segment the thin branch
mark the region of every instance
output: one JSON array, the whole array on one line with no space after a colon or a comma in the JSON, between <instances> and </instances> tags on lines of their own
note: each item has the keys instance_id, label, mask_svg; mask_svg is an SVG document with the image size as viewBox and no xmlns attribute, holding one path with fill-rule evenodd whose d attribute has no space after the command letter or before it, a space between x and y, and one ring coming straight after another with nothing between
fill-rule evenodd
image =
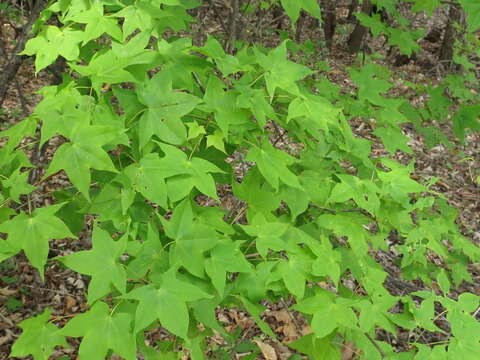
<instances>
[{"instance_id":1,"label":"thin branch","mask_svg":"<svg viewBox=\"0 0 480 360\"><path fill-rule=\"evenodd\" d=\"M30 36L30 32L34 23L38 18L45 5L44 1L39 0L35 4L31 12L29 20L22 28L21 34L10 58L2 72L0 74L0 107L1 107L5 99L8 88L12 81L15 77L26 56L22 55L18 55L24 48L26 43Z\"/></svg>"}]
</instances>

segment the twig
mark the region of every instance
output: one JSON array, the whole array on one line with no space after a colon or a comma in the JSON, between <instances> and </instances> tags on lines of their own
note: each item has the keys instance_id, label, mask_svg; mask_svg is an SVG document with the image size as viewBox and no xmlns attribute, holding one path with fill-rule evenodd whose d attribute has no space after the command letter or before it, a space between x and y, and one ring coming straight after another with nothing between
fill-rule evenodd
<instances>
[{"instance_id":1,"label":"twig","mask_svg":"<svg viewBox=\"0 0 480 360\"><path fill-rule=\"evenodd\" d=\"M369 340L379 353L382 359L385 359L386 357L386 355L380 347L376 342L375 340L371 338L371 337L368 333L364 333L364 334L367 338Z\"/></svg>"}]
</instances>

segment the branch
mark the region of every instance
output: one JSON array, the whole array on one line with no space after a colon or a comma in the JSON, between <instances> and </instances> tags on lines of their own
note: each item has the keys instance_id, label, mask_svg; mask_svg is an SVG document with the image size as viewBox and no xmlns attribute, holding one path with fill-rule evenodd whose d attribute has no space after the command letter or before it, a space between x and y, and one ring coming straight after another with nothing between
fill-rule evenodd
<instances>
[{"instance_id":1,"label":"branch","mask_svg":"<svg viewBox=\"0 0 480 360\"><path fill-rule=\"evenodd\" d=\"M39 0L35 4L31 12L29 20L23 27L19 38L17 44L13 50L13 54L0 74L0 107L3 105L9 86L16 75L26 56L22 55L18 55L24 48L26 43L29 38L31 29L33 25L38 18L45 5L45 1Z\"/></svg>"}]
</instances>

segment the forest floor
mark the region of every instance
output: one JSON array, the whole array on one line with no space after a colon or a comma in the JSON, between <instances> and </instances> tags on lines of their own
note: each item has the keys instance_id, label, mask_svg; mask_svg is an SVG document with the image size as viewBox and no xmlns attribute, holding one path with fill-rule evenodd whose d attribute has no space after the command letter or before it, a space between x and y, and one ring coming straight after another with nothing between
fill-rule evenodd
<instances>
[{"instance_id":1,"label":"forest floor","mask_svg":"<svg viewBox=\"0 0 480 360\"><path fill-rule=\"evenodd\" d=\"M70 318L87 309L86 296L87 278L61 266L56 261L48 261L45 271L45 282L41 281L35 270L22 254L0 263L0 360L7 359L12 344L20 333L17 323L48 307L53 309L54 323L61 326ZM460 144L453 135L450 122L435 124L449 139L454 146L451 150L441 144L430 149L426 145L424 139L409 126L404 126L404 133L411 139L409 144L415 154L409 155L399 152L394 156L404 164L415 158L415 170L413 177L421 181L427 181L433 177L440 179L431 188L447 198L449 203L459 210L458 222L463 234L476 244L480 244L480 186L477 182L480 166L480 133L467 135L464 144ZM228 332L238 331L240 335L237 348L231 354L231 359L240 359L251 353L252 349L245 344L255 342L262 353L256 358L270 360L287 359L294 353L285 345L310 331L300 315L288 309L290 302L287 298L282 302L268 305L263 317L282 341L276 342L264 338L252 319L246 313L236 309L219 309L218 318ZM41 98L36 91L52 83L52 75L43 71L35 75L32 59L28 59L23 64L0 112L0 130L3 130L32 113L35 106ZM408 87L403 85L406 81L428 83L437 83L439 72L415 63L409 63L395 69L393 82L398 85L394 91L407 97L415 104L424 100L413 94L408 94ZM326 59L331 69L325 75L345 92L354 87L345 69L354 62L354 57L335 44ZM61 173L43 182L41 190L32 194L31 201L37 207L47 205L51 200L49 192L69 185L67 178ZM351 125L356 135L376 141L372 152L377 156L388 154L382 144L373 134L369 122L359 119L351 119ZM51 257L70 253L88 248L88 242L81 239L77 241L61 240L51 242ZM468 291L480 296L480 268L472 266L469 270L474 280L472 284L465 283L451 293ZM395 254L383 253L377 258L392 275L398 272ZM55 359L67 355L74 359L78 343L72 341L72 349L56 351ZM169 335L160 329L149 332L147 339L152 342L163 339ZM343 344L343 360L354 359L356 350L347 344ZM47 162L59 144L51 140L41 161ZM212 352L226 344L220 337L213 336L210 340ZM403 292L402 284L387 284L391 293ZM214 32L214 21L206 19L202 25L209 27ZM317 38L319 34L306 34L305 38ZM3 33L8 35L10 29L4 29ZM5 60L0 58L0 69ZM412 285L424 287L420 282Z\"/></svg>"}]
</instances>

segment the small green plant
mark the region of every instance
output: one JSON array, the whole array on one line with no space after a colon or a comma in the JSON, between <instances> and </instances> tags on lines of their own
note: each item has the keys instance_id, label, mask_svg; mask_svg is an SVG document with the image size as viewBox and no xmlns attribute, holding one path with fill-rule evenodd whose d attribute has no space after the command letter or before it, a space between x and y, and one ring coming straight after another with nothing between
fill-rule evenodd
<instances>
[{"instance_id":1,"label":"small green plant","mask_svg":"<svg viewBox=\"0 0 480 360\"><path fill-rule=\"evenodd\" d=\"M40 92L43 97L32 116L0 133L8 139L0 151L0 170L2 191L0 261L22 252L43 277L51 239L77 239L85 215L93 215L92 248L55 259L76 272L89 276L87 311L74 317L60 329L50 322L51 309L20 323L23 332L12 348L11 357L33 355L35 359L48 359L56 346L67 346L66 337L80 338L79 359L104 359L113 353L134 360L139 352L146 358L173 359L186 348L194 360L205 358L206 338L216 332L232 340L214 315L217 307L240 307L247 311L264 334L275 340L277 336L262 318L262 300L276 301L290 297L313 331L291 344L291 348L314 359L340 359L342 343L352 344L363 359L477 359L480 348L479 322L471 315L479 306L479 297L469 293L449 297L451 287L472 280L466 265L480 260L480 249L462 236L455 223L456 212L445 200L411 177L415 162L403 165L387 157L371 157L371 141L355 136L347 120L353 117L369 118L390 155L398 151L413 154L399 125L410 121L422 128L423 120L442 106L438 96L424 109L413 108L406 99L388 97L392 84L389 70L366 57L362 65L348 69L358 92L343 95L325 76L319 80L313 70L289 59L287 39L274 49L244 45L232 56L211 36L202 47L194 47L190 38L167 37L170 30L185 30L194 19L186 12L199 4L193 0L79 1L52 1L42 17L56 16L60 24L44 23L35 37L27 43L24 54L34 55L37 73L61 56L67 60L70 71L61 85L44 87ZM67 140L56 149L43 177L34 186L28 183L28 173L33 167L19 143L24 137L35 137L36 126L41 126L39 146L59 135ZM6 205L33 191L61 170L65 172L72 186L53 193L58 203L43 208L10 210ZM394 249L400 278L438 284L439 291L416 291L393 296L384 286L392 277L375 259L374 253ZM383 27L392 42L408 54L416 50L417 33ZM321 15L316 1L280 1L294 24L302 8L317 18ZM401 329L415 336L401 354L389 343L376 336L379 329L395 337ZM463 105L455 121L458 136L476 120L476 105ZM175 342L145 346L145 332L160 325L170 333ZM240 183L230 161L235 156L243 157L250 165ZM230 209L221 208L221 189L232 189L238 205ZM442 333L446 343L428 345L421 336L425 331ZM460 1L466 10L476 10L474 2ZM286 135L272 131L272 126L286 130ZM215 206L202 206L206 196ZM434 253L441 261L441 266L431 260ZM400 241L386 242L394 234ZM316 83L320 92L311 90Z\"/></svg>"}]
</instances>

